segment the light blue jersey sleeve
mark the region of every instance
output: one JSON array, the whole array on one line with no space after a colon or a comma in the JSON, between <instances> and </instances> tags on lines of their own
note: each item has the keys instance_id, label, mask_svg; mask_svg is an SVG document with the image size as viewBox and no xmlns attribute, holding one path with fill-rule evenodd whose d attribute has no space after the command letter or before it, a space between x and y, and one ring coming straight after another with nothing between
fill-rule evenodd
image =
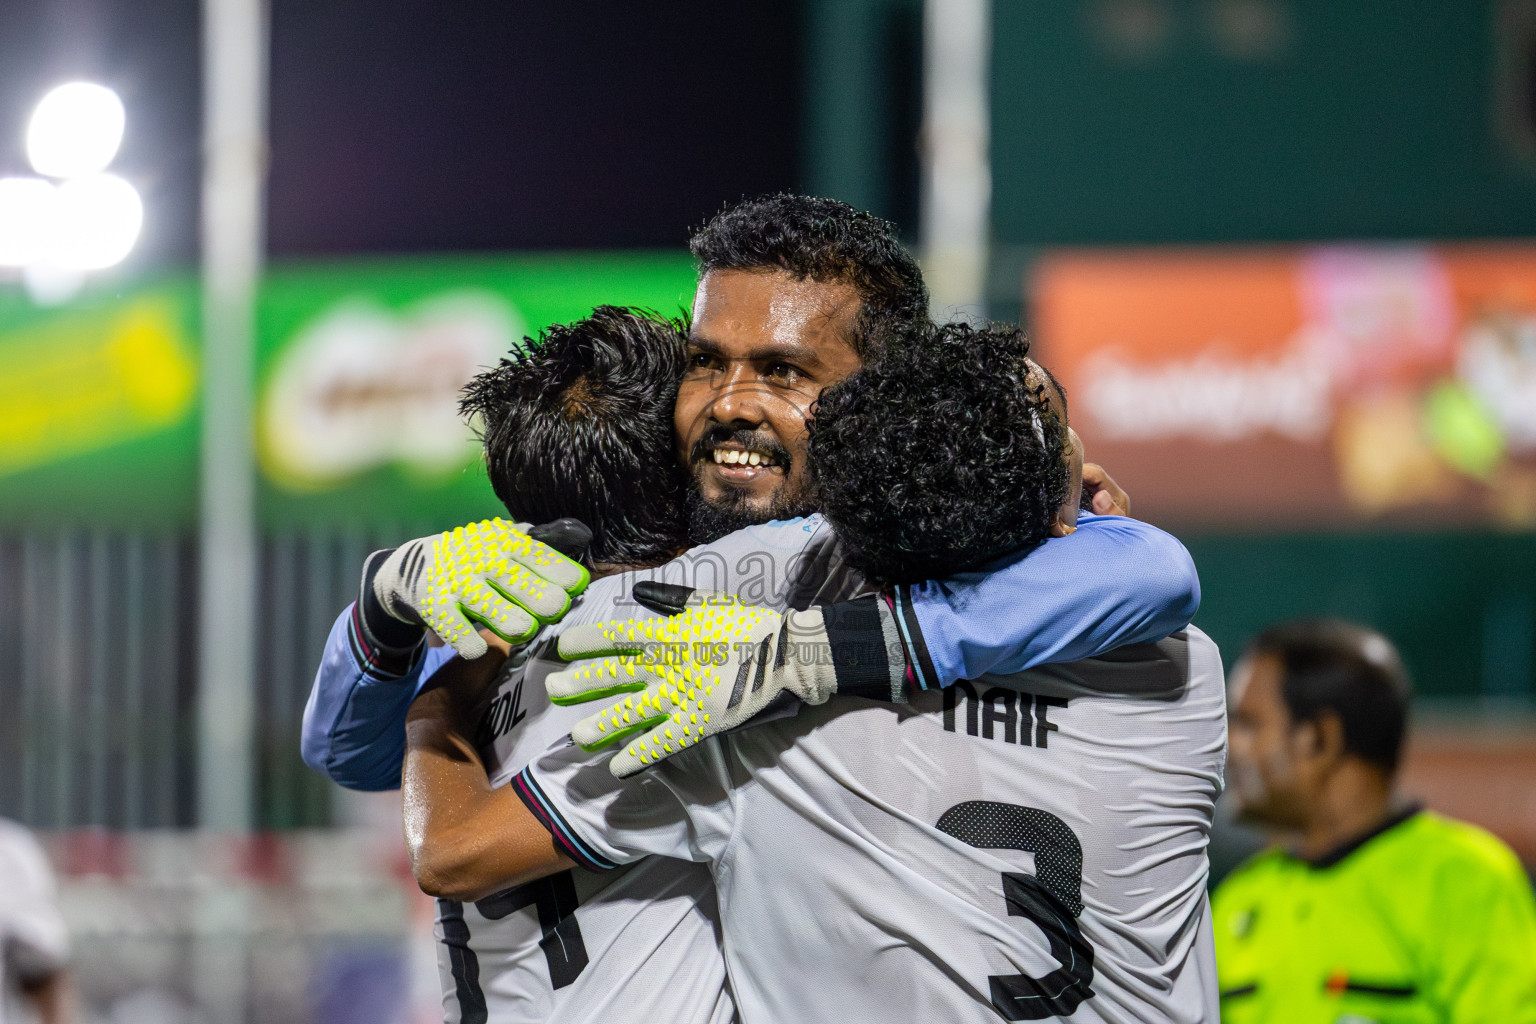
<instances>
[{"instance_id":1,"label":"light blue jersey sleeve","mask_svg":"<svg viewBox=\"0 0 1536 1024\"><path fill-rule=\"evenodd\" d=\"M912 684L923 690L990 673L1009 674L1043 664L1077 661L1126 645L1158 640L1188 625L1200 605L1200 587L1193 560L1178 539L1143 522L1125 517L1082 515L1073 535L1050 539L1023 557L1006 558L982 571L892 589L893 613L908 653Z\"/></svg>"},{"instance_id":2,"label":"light blue jersey sleeve","mask_svg":"<svg viewBox=\"0 0 1536 1024\"><path fill-rule=\"evenodd\" d=\"M368 792L399 788L405 745L405 718L423 683L455 653L451 647L430 647L424 642L408 652L386 651L369 644L354 605L347 608L332 627L304 713L301 735L301 753L306 764L344 787Z\"/></svg>"}]
</instances>

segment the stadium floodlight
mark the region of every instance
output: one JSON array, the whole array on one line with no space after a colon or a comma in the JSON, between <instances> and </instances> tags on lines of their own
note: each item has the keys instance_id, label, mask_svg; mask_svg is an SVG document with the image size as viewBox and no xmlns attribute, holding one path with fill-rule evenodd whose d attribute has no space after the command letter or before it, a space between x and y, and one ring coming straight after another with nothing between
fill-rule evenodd
<instances>
[{"instance_id":1,"label":"stadium floodlight","mask_svg":"<svg viewBox=\"0 0 1536 1024\"><path fill-rule=\"evenodd\" d=\"M25 267L45 259L53 237L57 206L57 189L52 183L41 178L7 177L0 180L0 267Z\"/></svg>"},{"instance_id":2,"label":"stadium floodlight","mask_svg":"<svg viewBox=\"0 0 1536 1024\"><path fill-rule=\"evenodd\" d=\"M143 223L143 205L138 192L122 178L108 174L96 174L67 181L57 187L57 199L53 223L55 234L46 257L47 262L64 269L84 271L105 269L122 261L132 250Z\"/></svg>"},{"instance_id":3,"label":"stadium floodlight","mask_svg":"<svg viewBox=\"0 0 1536 1024\"><path fill-rule=\"evenodd\" d=\"M27 155L37 174L58 178L72 178L93 175L105 170L115 156L122 141L125 125L125 111L119 96L108 87L86 82L74 82L58 86L47 93L36 107L29 123L26 136Z\"/></svg>"}]
</instances>

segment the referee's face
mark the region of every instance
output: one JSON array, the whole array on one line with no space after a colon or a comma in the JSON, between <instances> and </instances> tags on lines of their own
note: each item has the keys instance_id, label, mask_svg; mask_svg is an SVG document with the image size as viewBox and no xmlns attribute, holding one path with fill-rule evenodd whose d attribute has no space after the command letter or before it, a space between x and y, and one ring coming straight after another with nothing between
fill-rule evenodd
<instances>
[{"instance_id":1,"label":"referee's face","mask_svg":"<svg viewBox=\"0 0 1536 1024\"><path fill-rule=\"evenodd\" d=\"M1299 828L1305 823L1311 799L1309 761L1305 747L1311 729L1298 730L1282 697L1283 665L1274 655L1262 654L1242 659L1235 667L1231 676L1228 779L1238 803L1239 818L1252 823L1287 829Z\"/></svg>"}]
</instances>

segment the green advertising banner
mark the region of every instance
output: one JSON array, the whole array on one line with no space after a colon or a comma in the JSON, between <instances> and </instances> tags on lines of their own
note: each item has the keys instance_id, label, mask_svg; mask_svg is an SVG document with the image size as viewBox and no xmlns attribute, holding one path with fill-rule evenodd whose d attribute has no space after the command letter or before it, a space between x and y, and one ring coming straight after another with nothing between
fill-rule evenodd
<instances>
[{"instance_id":1,"label":"green advertising banner","mask_svg":"<svg viewBox=\"0 0 1536 1024\"><path fill-rule=\"evenodd\" d=\"M682 253L637 253L618 255L573 254L479 259L458 258L342 267L322 265L273 271L263 291L258 359L257 449L264 485L260 497L262 522L276 528L313 524L356 526L422 522L459 522L502 512L486 480L473 434L457 415L457 393L467 379L540 327L585 316L597 304L644 305L670 314L691 305L695 281L691 261Z\"/></svg>"},{"instance_id":2,"label":"green advertising banner","mask_svg":"<svg viewBox=\"0 0 1536 1024\"><path fill-rule=\"evenodd\" d=\"M278 267L267 275L259 302L255 439L260 470L259 514L269 530L319 525L363 528L403 523L463 521L501 511L480 465L475 438L456 413L457 393L467 379L547 324L579 318L601 303L648 306L670 314L691 304L695 276L686 253L638 253L399 259ZM102 526L188 527L195 521L197 496L199 354L196 285L184 279L41 311L18 295L0 297L0 525L13 527Z\"/></svg>"}]
</instances>

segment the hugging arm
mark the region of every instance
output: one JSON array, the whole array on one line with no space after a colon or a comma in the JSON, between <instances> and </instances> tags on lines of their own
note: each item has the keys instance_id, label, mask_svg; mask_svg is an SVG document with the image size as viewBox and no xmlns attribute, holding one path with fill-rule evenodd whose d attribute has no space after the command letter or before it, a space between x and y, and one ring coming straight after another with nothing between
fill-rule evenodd
<instances>
[{"instance_id":1,"label":"hugging arm","mask_svg":"<svg viewBox=\"0 0 1536 1024\"><path fill-rule=\"evenodd\" d=\"M487 651L487 641L472 625L493 622L492 635L513 642L528 638L538 623L557 620L589 580L586 569L560 552L579 557L591 534L575 520L561 520L524 530L500 520L489 520L372 553L364 564L358 598L333 624L303 717L300 751L307 765L346 788L371 792L399 787L407 710L433 672L455 652L425 644L429 626L470 658Z\"/></svg>"},{"instance_id":2,"label":"hugging arm","mask_svg":"<svg viewBox=\"0 0 1536 1024\"><path fill-rule=\"evenodd\" d=\"M529 811L512 786L492 787L474 742L471 714L477 696L493 682L503 660L494 653L470 662L454 658L437 673L432 684L412 704L406 719L403 787L405 832L413 871L422 890L432 896L472 901L570 867L575 863L559 851L543 824Z\"/></svg>"},{"instance_id":3,"label":"hugging arm","mask_svg":"<svg viewBox=\"0 0 1536 1024\"><path fill-rule=\"evenodd\" d=\"M399 788L407 711L425 681L452 655L452 648L426 646L424 628L418 627L395 646L388 646L365 626L363 601L348 606L332 627L304 713L301 734L301 752L306 765L348 789L378 791Z\"/></svg>"},{"instance_id":4,"label":"hugging arm","mask_svg":"<svg viewBox=\"0 0 1536 1024\"><path fill-rule=\"evenodd\" d=\"M1121 646L1157 640L1187 625L1198 605L1199 587L1192 560L1177 540L1143 523L1117 517L1094 517L1074 532L982 572L785 614L684 587L637 583L634 596L653 610L672 613L668 619L615 621L574 627L559 637L560 654L577 664L546 679L546 688L555 704L574 704L629 694L572 728L573 739L588 751L614 747L612 773L625 778L712 735L742 726L787 695L816 705L836 695L902 702L912 691L947 686L961 679L1096 656Z\"/></svg>"},{"instance_id":5,"label":"hugging arm","mask_svg":"<svg viewBox=\"0 0 1536 1024\"><path fill-rule=\"evenodd\" d=\"M1098 517L1081 521L1075 534L1050 540L1022 558L953 579L891 588L889 607L907 654L910 681L919 689L942 687L989 673L1012 674L1041 664L1069 662L1097 656L1124 645L1156 641L1188 625L1200 605L1200 587L1193 560L1178 539L1145 523L1122 517Z\"/></svg>"}]
</instances>

